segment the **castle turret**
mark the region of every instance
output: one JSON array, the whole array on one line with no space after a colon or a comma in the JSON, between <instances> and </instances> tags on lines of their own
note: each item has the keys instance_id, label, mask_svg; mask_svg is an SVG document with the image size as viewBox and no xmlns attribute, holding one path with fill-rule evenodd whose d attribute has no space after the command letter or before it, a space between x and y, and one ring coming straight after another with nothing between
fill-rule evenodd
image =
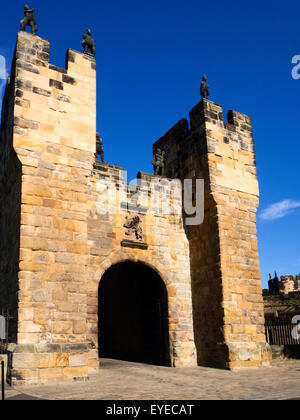
<instances>
[{"instance_id":1,"label":"castle turret","mask_svg":"<svg viewBox=\"0 0 300 420\"><path fill-rule=\"evenodd\" d=\"M256 213L259 202L259 192L256 171L256 165L251 122L247 115L234 111L228 111L228 122L224 121L222 107L211 101L204 99L190 111L190 127L187 120L183 119L154 144L154 152L159 148L166 152L166 176L181 179L204 179L205 190L204 201L204 222L194 226L187 226L190 249L195 338L199 365L226 367L241 367L266 365L270 363L270 351L265 339L264 312L257 246ZM194 203L196 198L194 185Z\"/></svg>"},{"instance_id":2,"label":"castle turret","mask_svg":"<svg viewBox=\"0 0 300 420\"><path fill-rule=\"evenodd\" d=\"M1 288L6 291L0 298L2 307L9 306L12 314L18 318L10 337L17 344L13 357L12 382L19 381L43 382L49 379L63 379L88 376L88 348L86 334L87 325L86 268L88 255L87 246L87 225L88 209L87 205L88 177L93 167L95 151L96 115L96 68L94 58L68 49L65 70L49 64L50 42L44 39L21 31L18 36L11 73L3 104L1 139L1 207L3 243L1 257Z\"/></svg>"}]
</instances>

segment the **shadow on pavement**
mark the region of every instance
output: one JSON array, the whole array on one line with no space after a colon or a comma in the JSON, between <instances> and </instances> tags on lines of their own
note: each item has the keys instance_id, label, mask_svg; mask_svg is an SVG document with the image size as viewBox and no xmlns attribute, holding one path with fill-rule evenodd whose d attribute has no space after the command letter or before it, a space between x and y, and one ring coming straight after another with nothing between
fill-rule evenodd
<instances>
[{"instance_id":1,"label":"shadow on pavement","mask_svg":"<svg viewBox=\"0 0 300 420\"><path fill-rule=\"evenodd\" d=\"M6 398L6 401L15 400L41 400L42 402L42 399L35 397L30 396L25 394L21 394L11 397Z\"/></svg>"}]
</instances>

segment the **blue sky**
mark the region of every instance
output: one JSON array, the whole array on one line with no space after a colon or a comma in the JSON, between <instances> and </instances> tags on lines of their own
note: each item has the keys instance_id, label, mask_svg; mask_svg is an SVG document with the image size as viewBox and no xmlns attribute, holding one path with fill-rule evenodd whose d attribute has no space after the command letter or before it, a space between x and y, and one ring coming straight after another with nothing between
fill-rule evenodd
<instances>
[{"instance_id":1,"label":"blue sky","mask_svg":"<svg viewBox=\"0 0 300 420\"><path fill-rule=\"evenodd\" d=\"M51 40L51 63L63 67L67 48L81 50L82 33L90 26L96 43L98 76L98 112L97 123L104 142L106 161L118 164L128 170L129 178L134 178L138 170L152 172L152 143L180 119L187 116L190 109L200 100L199 89L202 75L207 74L211 92L210 99L222 105L225 113L231 108L252 116L261 196L258 220L259 250L263 284L265 287L269 271L277 270L279 275L300 273L300 226L299 157L300 153L299 116L300 81L292 78L292 57L300 54L300 38L299 27L300 3L295 1L276 2L272 1L226 2L219 0L212 2L166 0L146 2L133 0L108 2L90 1L86 3L77 0L56 2L35 0L29 3L29 7L35 7L40 36ZM1 24L0 53L10 65L19 24L23 16L24 0L6 3ZM0 89L4 86L0 79Z\"/></svg>"}]
</instances>

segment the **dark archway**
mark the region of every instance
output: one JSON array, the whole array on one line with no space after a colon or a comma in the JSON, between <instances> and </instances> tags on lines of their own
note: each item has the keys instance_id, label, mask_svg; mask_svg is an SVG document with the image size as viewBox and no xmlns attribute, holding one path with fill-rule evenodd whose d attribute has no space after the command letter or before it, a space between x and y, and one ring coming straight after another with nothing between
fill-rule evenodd
<instances>
[{"instance_id":1,"label":"dark archway","mask_svg":"<svg viewBox=\"0 0 300 420\"><path fill-rule=\"evenodd\" d=\"M112 266L104 273L99 286L99 357L109 358L167 366L170 366L169 336L168 327L168 300L166 287L158 274L152 269L144 264L127 261Z\"/></svg>"}]
</instances>

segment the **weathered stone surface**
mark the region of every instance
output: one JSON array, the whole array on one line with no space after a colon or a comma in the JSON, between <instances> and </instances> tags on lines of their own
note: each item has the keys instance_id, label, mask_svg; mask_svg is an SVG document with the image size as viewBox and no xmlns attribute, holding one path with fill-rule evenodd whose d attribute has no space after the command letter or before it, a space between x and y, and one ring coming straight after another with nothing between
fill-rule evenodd
<instances>
[{"instance_id":1,"label":"weathered stone surface","mask_svg":"<svg viewBox=\"0 0 300 420\"><path fill-rule=\"evenodd\" d=\"M87 354L78 354L80 355L74 354L69 357L69 366L72 367L82 367L87 366L88 362L88 358Z\"/></svg>"},{"instance_id":2,"label":"weathered stone surface","mask_svg":"<svg viewBox=\"0 0 300 420\"><path fill-rule=\"evenodd\" d=\"M63 75L62 77L62 81L65 83L68 83L74 85L76 84L76 80L74 78L67 75Z\"/></svg>"},{"instance_id":3,"label":"weathered stone surface","mask_svg":"<svg viewBox=\"0 0 300 420\"><path fill-rule=\"evenodd\" d=\"M34 93L48 97L52 96L51 95L51 91L34 86L32 90L33 90L33 94Z\"/></svg>"},{"instance_id":4,"label":"weathered stone surface","mask_svg":"<svg viewBox=\"0 0 300 420\"><path fill-rule=\"evenodd\" d=\"M49 86L52 87L57 88L55 89L63 90L63 84L59 81L51 79L49 81Z\"/></svg>"}]
</instances>

